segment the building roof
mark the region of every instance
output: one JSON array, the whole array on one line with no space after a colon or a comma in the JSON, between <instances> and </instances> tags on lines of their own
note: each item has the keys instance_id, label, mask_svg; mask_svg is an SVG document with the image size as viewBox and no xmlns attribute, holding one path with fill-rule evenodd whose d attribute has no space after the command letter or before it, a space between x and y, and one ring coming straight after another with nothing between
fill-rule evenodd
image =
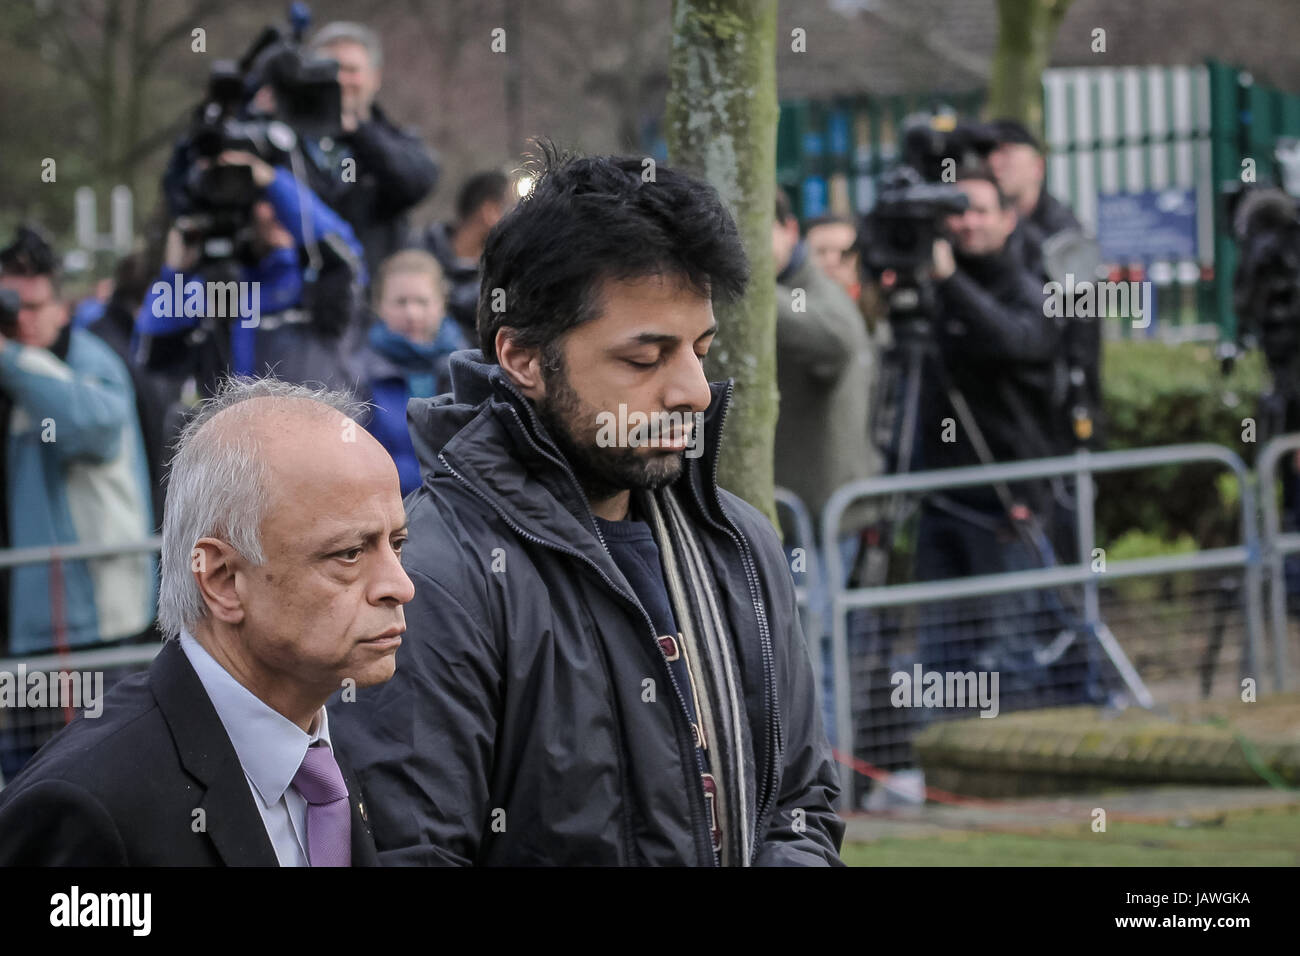
<instances>
[{"instance_id":1,"label":"building roof","mask_svg":"<svg viewBox=\"0 0 1300 956\"><path fill-rule=\"evenodd\" d=\"M998 35L997 0L803 0L780 5L778 13L778 81L782 98L864 93L879 95L930 91L963 92L987 87ZM1300 91L1300 19L1295 0L1163 0L1073 0L1059 30L1049 66L1057 67L1165 65L1195 65L1214 58L1250 69L1258 79L1284 89ZM798 27L806 31L806 52L792 51L791 32ZM1093 29L1105 29L1106 52L1092 52Z\"/></svg>"}]
</instances>

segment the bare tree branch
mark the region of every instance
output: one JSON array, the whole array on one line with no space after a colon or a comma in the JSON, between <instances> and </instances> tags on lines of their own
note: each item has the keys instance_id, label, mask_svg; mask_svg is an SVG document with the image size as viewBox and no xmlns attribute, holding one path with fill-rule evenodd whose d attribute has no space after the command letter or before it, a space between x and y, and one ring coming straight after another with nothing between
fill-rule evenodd
<instances>
[{"instance_id":1,"label":"bare tree branch","mask_svg":"<svg viewBox=\"0 0 1300 956\"><path fill-rule=\"evenodd\" d=\"M89 93L93 95L98 91L99 80L87 65L89 61L86 55L73 38L61 19L50 23L51 34L57 45L64 47L66 63L61 61L60 66L68 67L81 78Z\"/></svg>"},{"instance_id":2,"label":"bare tree branch","mask_svg":"<svg viewBox=\"0 0 1300 956\"><path fill-rule=\"evenodd\" d=\"M228 8L233 4L219 0L198 0L191 11L163 30L144 52L143 61L152 63L161 55L168 45L180 37L189 34L200 20L218 11L224 6Z\"/></svg>"},{"instance_id":3,"label":"bare tree branch","mask_svg":"<svg viewBox=\"0 0 1300 956\"><path fill-rule=\"evenodd\" d=\"M142 138L128 148L121 161L124 168L142 161L162 146L175 140L186 129L191 117L191 110L188 106L171 120Z\"/></svg>"}]
</instances>

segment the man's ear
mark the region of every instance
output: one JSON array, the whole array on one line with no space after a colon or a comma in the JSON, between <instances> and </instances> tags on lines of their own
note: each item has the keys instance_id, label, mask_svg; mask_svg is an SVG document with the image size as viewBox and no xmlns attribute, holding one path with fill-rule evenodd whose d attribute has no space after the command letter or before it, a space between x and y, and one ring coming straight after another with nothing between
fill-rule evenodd
<instances>
[{"instance_id":1,"label":"man's ear","mask_svg":"<svg viewBox=\"0 0 1300 956\"><path fill-rule=\"evenodd\" d=\"M215 538L205 537L197 541L191 552L191 570L209 612L215 619L228 624L239 624L244 618L243 602L238 592L236 573L243 564L237 551L228 543Z\"/></svg>"},{"instance_id":2,"label":"man's ear","mask_svg":"<svg viewBox=\"0 0 1300 956\"><path fill-rule=\"evenodd\" d=\"M528 399L536 400L545 397L545 387L542 375L541 348L526 348L515 344L514 331L511 327L500 327L496 335L495 346L499 364L513 382Z\"/></svg>"}]
</instances>

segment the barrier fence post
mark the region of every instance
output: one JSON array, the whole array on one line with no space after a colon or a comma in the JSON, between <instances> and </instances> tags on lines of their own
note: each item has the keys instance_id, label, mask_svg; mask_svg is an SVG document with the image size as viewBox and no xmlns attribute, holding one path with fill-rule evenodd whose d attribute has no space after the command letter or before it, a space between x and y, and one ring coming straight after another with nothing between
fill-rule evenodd
<instances>
[{"instance_id":1,"label":"barrier fence post","mask_svg":"<svg viewBox=\"0 0 1300 956\"><path fill-rule=\"evenodd\" d=\"M855 748L852 717L847 625L843 596L845 575L837 545L839 521L845 507L841 502L854 500L850 485L835 491L827 502L822 517L822 568L829 600L832 647L834 705L837 749L841 754L851 756ZM853 779L852 768L841 762L840 767L841 792L837 809L843 810L852 806Z\"/></svg>"},{"instance_id":2,"label":"barrier fence post","mask_svg":"<svg viewBox=\"0 0 1300 956\"><path fill-rule=\"evenodd\" d=\"M1075 473L1076 483L1076 513L1079 560L1081 565L1091 567L1092 555L1095 545L1095 492L1090 464L1090 452L1086 449L1079 449L1075 455L1077 466ZM1085 623L1091 628L1096 629L1101 623L1100 610L1099 585L1095 576L1084 583L1084 611Z\"/></svg>"},{"instance_id":3,"label":"barrier fence post","mask_svg":"<svg viewBox=\"0 0 1300 956\"><path fill-rule=\"evenodd\" d=\"M1258 526L1259 512L1256 500L1256 484L1251 481L1243 463L1237 475L1241 490L1241 499L1243 535L1249 557L1245 567L1245 596L1244 600L1248 643L1246 659L1243 663L1243 672L1240 676L1258 677L1258 671L1262 661L1261 644L1263 627L1262 616L1262 563L1261 540ZM1274 676L1274 688L1280 691L1285 677L1279 669Z\"/></svg>"},{"instance_id":4,"label":"barrier fence post","mask_svg":"<svg viewBox=\"0 0 1300 956\"><path fill-rule=\"evenodd\" d=\"M1284 691L1288 684L1286 583L1285 578L1285 558L1295 550L1287 546L1283 540L1291 536L1281 534L1281 523L1274 486L1274 476L1277 465L1283 455L1300 448L1300 434L1279 436L1269 441L1261 450L1256 463L1263 529L1262 547L1269 572L1269 600L1275 671L1274 686L1278 692Z\"/></svg>"}]
</instances>

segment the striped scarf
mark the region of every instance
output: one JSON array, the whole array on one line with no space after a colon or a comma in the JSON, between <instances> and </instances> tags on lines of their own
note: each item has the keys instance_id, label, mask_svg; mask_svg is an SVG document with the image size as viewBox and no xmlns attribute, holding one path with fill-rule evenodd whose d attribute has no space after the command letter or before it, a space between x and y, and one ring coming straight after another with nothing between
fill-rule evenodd
<instances>
[{"instance_id":1,"label":"striped scarf","mask_svg":"<svg viewBox=\"0 0 1300 956\"><path fill-rule=\"evenodd\" d=\"M691 523L670 486L651 493L639 493L637 502L648 519L661 555L670 600L684 643L688 661L697 671L697 713L711 750L710 769L717 783L715 810L722 834L721 864L725 866L751 865L756 781L755 762L735 650L714 586L713 576Z\"/></svg>"}]
</instances>

